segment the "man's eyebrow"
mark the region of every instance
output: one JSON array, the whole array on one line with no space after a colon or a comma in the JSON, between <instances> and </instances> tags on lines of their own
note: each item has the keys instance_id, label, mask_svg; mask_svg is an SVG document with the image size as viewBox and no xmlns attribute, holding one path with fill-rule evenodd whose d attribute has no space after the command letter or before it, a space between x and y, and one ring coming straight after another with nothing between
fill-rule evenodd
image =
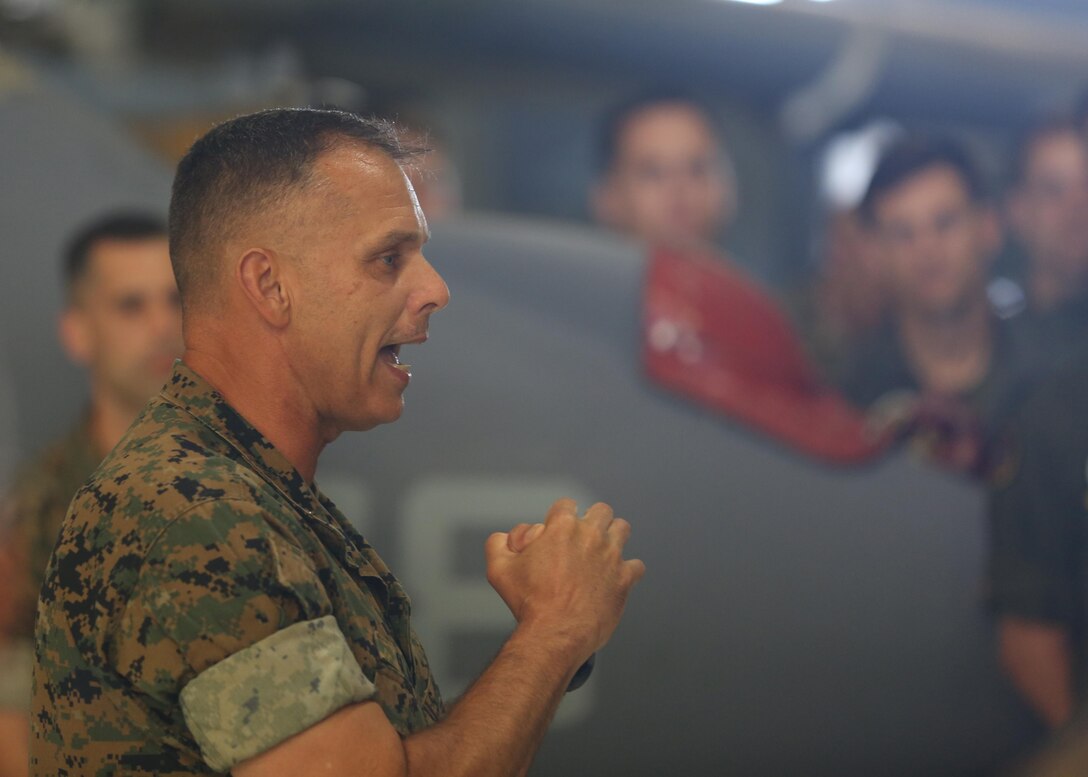
<instances>
[{"instance_id":1,"label":"man's eyebrow","mask_svg":"<svg viewBox=\"0 0 1088 777\"><path fill-rule=\"evenodd\" d=\"M429 230L422 231L418 230L397 230L388 233L381 239L380 244L383 247L390 247L406 243L425 243L430 237Z\"/></svg>"}]
</instances>

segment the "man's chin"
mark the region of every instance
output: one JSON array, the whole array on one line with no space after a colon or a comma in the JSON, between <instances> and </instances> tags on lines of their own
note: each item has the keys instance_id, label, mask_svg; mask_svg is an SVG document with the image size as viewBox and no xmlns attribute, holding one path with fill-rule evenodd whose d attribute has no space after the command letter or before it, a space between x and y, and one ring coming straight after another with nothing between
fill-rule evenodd
<instances>
[{"instance_id":1,"label":"man's chin","mask_svg":"<svg viewBox=\"0 0 1088 777\"><path fill-rule=\"evenodd\" d=\"M402 400L399 404L350 419L340 427L343 431L364 432L381 425L393 423L401 417L404 408Z\"/></svg>"}]
</instances>

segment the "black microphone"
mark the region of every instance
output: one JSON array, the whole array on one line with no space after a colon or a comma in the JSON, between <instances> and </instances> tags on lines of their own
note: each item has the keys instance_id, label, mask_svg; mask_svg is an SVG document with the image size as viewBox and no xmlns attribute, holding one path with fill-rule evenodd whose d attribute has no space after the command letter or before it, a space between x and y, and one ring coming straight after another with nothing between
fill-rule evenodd
<instances>
[{"instance_id":1,"label":"black microphone","mask_svg":"<svg viewBox=\"0 0 1088 777\"><path fill-rule=\"evenodd\" d=\"M578 669L572 678L565 692L569 693L578 689L587 681L591 674L595 663L595 653L593 653Z\"/></svg>"}]
</instances>

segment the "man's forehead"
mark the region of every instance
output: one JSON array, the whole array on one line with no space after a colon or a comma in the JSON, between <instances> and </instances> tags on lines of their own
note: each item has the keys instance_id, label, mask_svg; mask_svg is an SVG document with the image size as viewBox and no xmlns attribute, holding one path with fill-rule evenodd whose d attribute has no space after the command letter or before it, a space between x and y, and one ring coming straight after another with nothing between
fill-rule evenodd
<instances>
[{"instance_id":1,"label":"man's forehead","mask_svg":"<svg viewBox=\"0 0 1088 777\"><path fill-rule=\"evenodd\" d=\"M400 164L385 152L375 147L360 142L341 142L322 152L313 163L313 167L318 176L330 181L351 182L361 179L376 177L394 176L399 174Z\"/></svg>"},{"instance_id":2,"label":"man's forehead","mask_svg":"<svg viewBox=\"0 0 1088 777\"><path fill-rule=\"evenodd\" d=\"M622 149L639 143L644 144L653 143L665 148L676 145L677 138L701 140L716 148L719 144L716 133L708 120L698 108L681 102L650 105L631 115L623 125L618 136L618 147Z\"/></svg>"},{"instance_id":3,"label":"man's forehead","mask_svg":"<svg viewBox=\"0 0 1088 777\"><path fill-rule=\"evenodd\" d=\"M87 255L87 271L85 275L99 277L122 277L134 273L138 275L154 275L160 273L164 268L169 266L169 246L167 237L163 235L137 238L106 238L95 242L90 248Z\"/></svg>"},{"instance_id":4,"label":"man's forehead","mask_svg":"<svg viewBox=\"0 0 1088 777\"><path fill-rule=\"evenodd\" d=\"M324 153L314 163L314 178L307 187L314 198L309 206L322 218L339 220L371 230L368 242L396 243L403 242L425 242L430 237L427 223L412 184L399 162L381 150L355 144L335 147ZM314 219L307 217L304 221L311 224Z\"/></svg>"},{"instance_id":5,"label":"man's forehead","mask_svg":"<svg viewBox=\"0 0 1088 777\"><path fill-rule=\"evenodd\" d=\"M430 231L428 223L417 193L409 175L407 171L402 168L401 171L405 181L416 218L420 228L420 232L419 241L425 243L430 239Z\"/></svg>"},{"instance_id":6,"label":"man's forehead","mask_svg":"<svg viewBox=\"0 0 1088 777\"><path fill-rule=\"evenodd\" d=\"M315 194L341 200L343 205L356 206L362 201L367 201L378 207L401 198L409 205L415 201L414 194L400 164L384 152L356 144L336 147L325 152L315 161L313 168L314 174L307 188Z\"/></svg>"},{"instance_id":7,"label":"man's forehead","mask_svg":"<svg viewBox=\"0 0 1088 777\"><path fill-rule=\"evenodd\" d=\"M86 269L71 288L75 295L82 298L87 291L95 295L104 292L134 290L145 288L174 287L175 283L169 256L167 236L149 236L145 238L110 238L97 241L88 250Z\"/></svg>"},{"instance_id":8,"label":"man's forehead","mask_svg":"<svg viewBox=\"0 0 1088 777\"><path fill-rule=\"evenodd\" d=\"M1041 138L1034 144L1028 157L1028 172L1037 172L1041 167L1049 172L1052 167L1059 166L1067 166L1071 161L1074 165L1085 166L1088 162L1088 142L1071 132L1057 132Z\"/></svg>"},{"instance_id":9,"label":"man's forehead","mask_svg":"<svg viewBox=\"0 0 1088 777\"><path fill-rule=\"evenodd\" d=\"M944 203L952 199L970 202L972 198L969 185L955 168L944 164L938 164L919 169L888 190L876 201L878 207L910 202L921 204L933 204Z\"/></svg>"}]
</instances>

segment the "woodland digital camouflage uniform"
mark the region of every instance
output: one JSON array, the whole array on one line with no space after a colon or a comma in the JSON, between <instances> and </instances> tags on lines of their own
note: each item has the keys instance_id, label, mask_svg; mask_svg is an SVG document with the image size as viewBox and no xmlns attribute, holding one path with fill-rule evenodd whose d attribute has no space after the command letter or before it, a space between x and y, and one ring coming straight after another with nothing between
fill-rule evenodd
<instances>
[{"instance_id":1,"label":"woodland digital camouflage uniform","mask_svg":"<svg viewBox=\"0 0 1088 777\"><path fill-rule=\"evenodd\" d=\"M179 362L171 379L77 496L63 529L42 592L37 623L31 753L34 773L55 775L155 774L166 775L221 772L307 728L347 704L373 698L403 736L434 723L444 710L422 649L409 625L409 598L384 563L327 498L308 484L280 453L195 373Z\"/></svg>"},{"instance_id":2,"label":"woodland digital camouflage uniform","mask_svg":"<svg viewBox=\"0 0 1088 777\"><path fill-rule=\"evenodd\" d=\"M4 575L3 605L5 614L0 642L0 709L28 709L30 702L30 681L35 608L47 565L72 497L91 474L101 459L91 441L89 423L85 418L61 440L50 446L17 473L10 493L6 495L0 508L0 526Z\"/></svg>"}]
</instances>

